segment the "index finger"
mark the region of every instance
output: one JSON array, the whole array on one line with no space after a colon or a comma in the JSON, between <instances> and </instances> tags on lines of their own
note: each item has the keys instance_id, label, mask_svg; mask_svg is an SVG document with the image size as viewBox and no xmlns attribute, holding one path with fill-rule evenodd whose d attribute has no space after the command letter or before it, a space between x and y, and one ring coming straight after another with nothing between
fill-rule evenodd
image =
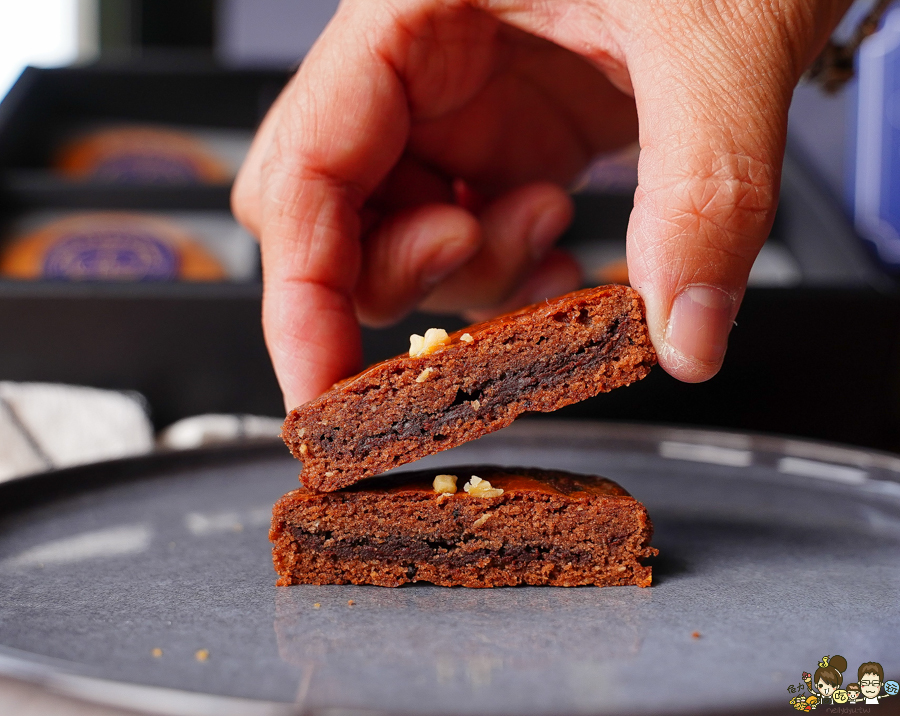
<instances>
[{"instance_id":1,"label":"index finger","mask_svg":"<svg viewBox=\"0 0 900 716\"><path fill-rule=\"evenodd\" d=\"M278 102L270 140L260 162L259 223L264 283L263 323L266 339L287 407L293 407L315 396L358 367L361 357L359 330L351 295L360 271L359 211L364 201L399 158L405 144L409 119L403 88L391 66L358 39L364 34L339 12ZM356 35L351 43L334 36L348 32Z\"/></svg>"}]
</instances>

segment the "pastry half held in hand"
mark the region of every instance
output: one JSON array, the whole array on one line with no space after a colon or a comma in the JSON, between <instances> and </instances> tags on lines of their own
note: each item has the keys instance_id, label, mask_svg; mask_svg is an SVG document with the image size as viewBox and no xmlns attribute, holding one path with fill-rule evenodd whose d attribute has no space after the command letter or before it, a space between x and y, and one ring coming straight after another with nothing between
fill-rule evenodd
<instances>
[{"instance_id":1,"label":"pastry half held in hand","mask_svg":"<svg viewBox=\"0 0 900 716\"><path fill-rule=\"evenodd\" d=\"M432 329L423 336L412 336L409 354L390 359L338 384L318 398L291 411L283 425L282 436L296 458L304 461L300 479L309 490L332 491L505 427L526 411L548 412L644 378L657 360L647 330L642 299L634 290L623 286L606 286L571 293L453 333Z\"/></svg>"},{"instance_id":2,"label":"pastry half held in hand","mask_svg":"<svg viewBox=\"0 0 900 716\"><path fill-rule=\"evenodd\" d=\"M601 477L538 469L467 466L396 474L377 478L334 493L316 493L300 487L276 502L270 535L278 584L370 584L393 587L410 582L427 582L444 586L486 587L519 585L596 586L625 585L650 586L652 568L642 562L658 552L649 545L653 528L644 506L614 482Z\"/></svg>"}]
</instances>

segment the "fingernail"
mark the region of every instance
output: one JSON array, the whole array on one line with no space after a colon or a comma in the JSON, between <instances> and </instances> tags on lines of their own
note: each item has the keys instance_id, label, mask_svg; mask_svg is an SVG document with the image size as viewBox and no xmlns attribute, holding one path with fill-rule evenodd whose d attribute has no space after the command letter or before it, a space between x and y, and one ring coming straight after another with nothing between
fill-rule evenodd
<instances>
[{"instance_id":1,"label":"fingernail","mask_svg":"<svg viewBox=\"0 0 900 716\"><path fill-rule=\"evenodd\" d=\"M535 260L542 258L566 229L571 218L569 212L559 210L558 206L554 206L538 213L531 227L527 238L532 255Z\"/></svg>"},{"instance_id":2,"label":"fingernail","mask_svg":"<svg viewBox=\"0 0 900 716\"><path fill-rule=\"evenodd\" d=\"M462 266L473 254L478 249L471 242L454 238L448 238L438 243L425 262L420 278L423 288L427 290L432 288L454 271Z\"/></svg>"},{"instance_id":3,"label":"fingernail","mask_svg":"<svg viewBox=\"0 0 900 716\"><path fill-rule=\"evenodd\" d=\"M666 330L666 342L685 357L709 364L718 364L722 359L726 351L728 338L734 319L736 299L732 294L715 287L704 285L693 285L687 287L678 294L673 304Z\"/></svg>"}]
</instances>

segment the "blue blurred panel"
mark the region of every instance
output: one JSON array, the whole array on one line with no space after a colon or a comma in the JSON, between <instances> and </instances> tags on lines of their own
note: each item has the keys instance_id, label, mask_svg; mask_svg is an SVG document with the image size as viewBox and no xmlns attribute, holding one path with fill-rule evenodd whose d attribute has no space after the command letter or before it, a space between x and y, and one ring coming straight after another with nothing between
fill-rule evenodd
<instances>
[{"instance_id":1,"label":"blue blurred panel","mask_svg":"<svg viewBox=\"0 0 900 716\"><path fill-rule=\"evenodd\" d=\"M859 82L856 128L856 148L854 206L854 217L857 230L873 247L881 263L895 271L900 270L900 6L895 6L888 13L880 30L863 44L858 56Z\"/></svg>"}]
</instances>

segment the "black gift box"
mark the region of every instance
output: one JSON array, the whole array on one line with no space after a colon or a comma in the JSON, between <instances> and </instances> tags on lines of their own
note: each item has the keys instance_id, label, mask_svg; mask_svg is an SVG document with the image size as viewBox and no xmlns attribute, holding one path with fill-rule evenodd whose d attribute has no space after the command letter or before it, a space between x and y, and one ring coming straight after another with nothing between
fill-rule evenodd
<instances>
[{"instance_id":1,"label":"black gift box","mask_svg":"<svg viewBox=\"0 0 900 716\"><path fill-rule=\"evenodd\" d=\"M147 397L157 427L201 412L240 412L277 415L282 411L280 393L264 347L260 322L261 285L258 279L250 282L194 283L88 283L0 280L0 335L4 336L0 360L0 379L24 381L54 381L140 391ZM253 131L289 76L286 72L225 70L204 64L194 67L158 62L143 65L26 70L0 105L0 218L4 223L28 211L80 209L229 211L230 185L142 186L69 181L48 171L49 152L69 128L97 122L140 122Z\"/></svg>"}]
</instances>

